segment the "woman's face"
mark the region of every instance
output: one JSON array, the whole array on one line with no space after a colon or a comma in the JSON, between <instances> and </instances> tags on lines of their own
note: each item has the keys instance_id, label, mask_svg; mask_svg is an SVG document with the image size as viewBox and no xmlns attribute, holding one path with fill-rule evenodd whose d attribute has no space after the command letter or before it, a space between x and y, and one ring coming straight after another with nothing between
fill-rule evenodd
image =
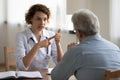
<instances>
[{"instance_id":1,"label":"woman's face","mask_svg":"<svg viewBox=\"0 0 120 80\"><path fill-rule=\"evenodd\" d=\"M48 21L47 15L45 13L38 11L38 13L37 11L31 20L32 24L32 30L35 31L40 31L44 28L45 28L46 25Z\"/></svg>"}]
</instances>

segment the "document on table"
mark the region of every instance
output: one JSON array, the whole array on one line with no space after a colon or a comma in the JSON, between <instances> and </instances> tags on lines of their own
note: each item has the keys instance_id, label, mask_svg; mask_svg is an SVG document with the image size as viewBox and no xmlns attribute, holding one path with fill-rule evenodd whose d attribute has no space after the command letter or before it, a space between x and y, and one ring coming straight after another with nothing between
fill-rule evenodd
<instances>
[{"instance_id":1,"label":"document on table","mask_svg":"<svg viewBox=\"0 0 120 80\"><path fill-rule=\"evenodd\" d=\"M5 72L0 72L0 79L6 79L9 78L7 79L12 78L43 78L40 72L38 71L3 71Z\"/></svg>"}]
</instances>

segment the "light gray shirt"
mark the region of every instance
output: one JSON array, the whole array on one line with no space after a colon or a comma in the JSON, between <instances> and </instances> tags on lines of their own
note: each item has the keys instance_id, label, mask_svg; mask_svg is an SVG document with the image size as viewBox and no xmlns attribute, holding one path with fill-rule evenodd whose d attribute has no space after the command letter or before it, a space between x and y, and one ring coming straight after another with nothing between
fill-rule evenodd
<instances>
[{"instance_id":1,"label":"light gray shirt","mask_svg":"<svg viewBox=\"0 0 120 80\"><path fill-rule=\"evenodd\" d=\"M76 75L74 76L78 79L76 80L104 80L104 73L105 69L109 69L120 68L120 51L118 47L114 44L104 39L98 34L97 34L93 36L90 36L84 39L80 44L69 49L65 54L61 61L56 66L53 70L51 74L52 80L68 80L68 78L72 75Z\"/></svg>"},{"instance_id":2,"label":"light gray shirt","mask_svg":"<svg viewBox=\"0 0 120 80\"><path fill-rule=\"evenodd\" d=\"M55 41L54 39L50 40L51 43L48 48L39 48L39 49L35 56L34 55L34 60L33 58L32 62L29 67L26 68L23 63L22 59L26 54L27 56L27 54L31 49L38 41L36 40L35 36L32 32L30 28L27 28L25 31L17 33L16 38L16 45L15 49L16 59L17 69L20 70L37 70L44 69L48 68L48 63L50 58L52 57L53 61L54 61L56 65L57 63L57 53ZM51 31L45 30L43 30L43 34L41 36L40 41L41 41L54 35L55 35L55 33Z\"/></svg>"}]
</instances>

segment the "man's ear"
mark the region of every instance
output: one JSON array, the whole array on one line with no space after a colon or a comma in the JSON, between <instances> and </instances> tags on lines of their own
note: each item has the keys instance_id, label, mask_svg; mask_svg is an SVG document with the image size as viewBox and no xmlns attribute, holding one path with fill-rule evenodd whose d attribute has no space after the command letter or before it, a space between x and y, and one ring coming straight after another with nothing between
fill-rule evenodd
<instances>
[{"instance_id":1,"label":"man's ear","mask_svg":"<svg viewBox=\"0 0 120 80\"><path fill-rule=\"evenodd\" d=\"M76 31L76 35L79 39L80 35L79 31Z\"/></svg>"},{"instance_id":2,"label":"man's ear","mask_svg":"<svg viewBox=\"0 0 120 80\"><path fill-rule=\"evenodd\" d=\"M80 38L84 37L83 36L83 35L80 31L79 34Z\"/></svg>"},{"instance_id":3,"label":"man's ear","mask_svg":"<svg viewBox=\"0 0 120 80\"><path fill-rule=\"evenodd\" d=\"M82 37L82 33L79 31L77 31L77 35L80 39Z\"/></svg>"},{"instance_id":4,"label":"man's ear","mask_svg":"<svg viewBox=\"0 0 120 80\"><path fill-rule=\"evenodd\" d=\"M77 35L80 41L82 41L82 40L84 37L83 33L79 31L78 30Z\"/></svg>"}]
</instances>

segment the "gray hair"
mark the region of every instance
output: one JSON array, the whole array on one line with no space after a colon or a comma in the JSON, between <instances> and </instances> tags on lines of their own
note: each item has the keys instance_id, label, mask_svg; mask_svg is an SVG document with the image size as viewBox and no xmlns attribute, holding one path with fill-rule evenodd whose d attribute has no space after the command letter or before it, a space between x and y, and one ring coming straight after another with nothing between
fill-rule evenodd
<instances>
[{"instance_id":1,"label":"gray hair","mask_svg":"<svg viewBox=\"0 0 120 80\"><path fill-rule=\"evenodd\" d=\"M93 35L99 32L99 27L100 27L98 18L97 17L94 13L87 9L81 9L79 10L72 15L72 20L74 27L75 30L77 30L81 32L86 36Z\"/></svg>"}]
</instances>

